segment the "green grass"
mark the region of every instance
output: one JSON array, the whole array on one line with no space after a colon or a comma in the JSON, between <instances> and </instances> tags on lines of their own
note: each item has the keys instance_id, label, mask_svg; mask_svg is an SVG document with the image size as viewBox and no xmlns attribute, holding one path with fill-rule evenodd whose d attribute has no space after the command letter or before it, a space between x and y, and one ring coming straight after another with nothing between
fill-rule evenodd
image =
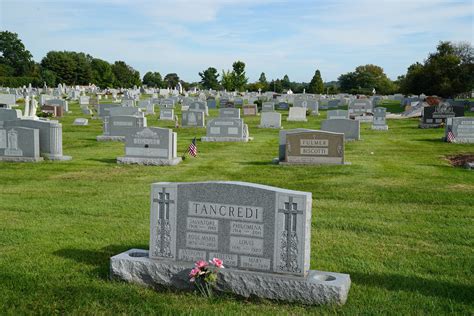
<instances>
[{"instance_id":1,"label":"green grass","mask_svg":"<svg viewBox=\"0 0 474 316\"><path fill-rule=\"evenodd\" d=\"M270 163L278 154L278 130L258 129L259 117L244 117L254 141L247 143L198 143L199 159L187 159L175 167L150 167L115 164L115 159L124 153L123 143L99 143L94 138L101 133L101 121L91 119L89 127L71 126L75 117L84 117L74 102L71 106L73 113L60 120L63 124L64 154L74 156L69 162L15 163L0 163L0 314L118 314L295 314L311 313L332 314L473 314L474 281L472 274L474 270L474 173L460 168L454 168L444 159L445 155L474 151L474 145L449 144L442 142L443 129L417 129L417 119L389 120L389 132L372 131L369 124L362 124L361 141L346 143L346 160L353 165L341 166L277 166ZM313 192L313 207L311 252L311 269L350 273L352 281L348 302L343 306L306 306L273 302L265 300L244 300L228 296L208 301L190 293L160 292L108 279L109 257L131 248L147 248L149 235L149 193L151 183L161 181L200 181L205 180L226 180L254 182L278 187ZM178 152L184 152L191 139L205 135L205 129L178 129ZM307 123L288 122L283 114L284 128L306 127L318 129L327 112L322 110L319 118L311 117ZM149 126L173 127L173 122L159 122L156 115L148 117ZM217 110L211 110L211 116L217 116Z\"/></svg>"}]
</instances>

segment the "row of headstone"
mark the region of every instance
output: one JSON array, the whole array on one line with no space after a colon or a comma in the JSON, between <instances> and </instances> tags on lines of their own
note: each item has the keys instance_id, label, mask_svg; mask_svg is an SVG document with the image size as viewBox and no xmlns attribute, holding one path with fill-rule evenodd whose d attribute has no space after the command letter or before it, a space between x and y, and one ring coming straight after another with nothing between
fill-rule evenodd
<instances>
[{"instance_id":1,"label":"row of headstone","mask_svg":"<svg viewBox=\"0 0 474 316\"><path fill-rule=\"evenodd\" d=\"M430 106L424 107L421 120L419 126L421 128L434 128L439 127L446 124L448 118L459 117L464 116L464 106L454 106L447 102L441 102L435 106Z\"/></svg>"}]
</instances>

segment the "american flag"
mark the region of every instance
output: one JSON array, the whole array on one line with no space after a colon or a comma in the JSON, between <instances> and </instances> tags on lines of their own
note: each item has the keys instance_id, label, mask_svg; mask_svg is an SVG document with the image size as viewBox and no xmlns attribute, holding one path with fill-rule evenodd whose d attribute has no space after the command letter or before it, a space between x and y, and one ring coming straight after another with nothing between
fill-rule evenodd
<instances>
[{"instance_id":1,"label":"american flag","mask_svg":"<svg viewBox=\"0 0 474 316\"><path fill-rule=\"evenodd\" d=\"M455 142L455 137L451 129L449 129L447 133L447 137L446 138L447 142L451 142L449 143Z\"/></svg>"},{"instance_id":2,"label":"american flag","mask_svg":"<svg viewBox=\"0 0 474 316\"><path fill-rule=\"evenodd\" d=\"M188 148L188 152L191 156L196 157L197 155L197 153L196 138L195 136Z\"/></svg>"}]
</instances>

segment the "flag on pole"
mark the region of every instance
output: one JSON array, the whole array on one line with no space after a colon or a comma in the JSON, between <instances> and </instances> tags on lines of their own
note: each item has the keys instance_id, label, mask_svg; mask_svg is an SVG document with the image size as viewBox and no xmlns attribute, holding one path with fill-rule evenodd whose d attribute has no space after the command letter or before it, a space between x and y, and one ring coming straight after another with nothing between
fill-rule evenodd
<instances>
[{"instance_id":1,"label":"flag on pole","mask_svg":"<svg viewBox=\"0 0 474 316\"><path fill-rule=\"evenodd\" d=\"M455 142L455 137L451 129L448 129L446 140L451 143Z\"/></svg>"},{"instance_id":2,"label":"flag on pole","mask_svg":"<svg viewBox=\"0 0 474 316\"><path fill-rule=\"evenodd\" d=\"M191 156L196 157L197 155L197 153L196 138L195 136L188 148L188 152Z\"/></svg>"}]
</instances>

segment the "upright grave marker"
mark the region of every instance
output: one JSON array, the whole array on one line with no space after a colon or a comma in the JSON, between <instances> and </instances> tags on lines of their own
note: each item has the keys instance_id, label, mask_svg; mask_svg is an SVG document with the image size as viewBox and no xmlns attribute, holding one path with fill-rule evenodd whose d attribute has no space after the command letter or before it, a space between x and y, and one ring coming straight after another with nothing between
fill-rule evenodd
<instances>
[{"instance_id":1,"label":"upright grave marker","mask_svg":"<svg viewBox=\"0 0 474 316\"><path fill-rule=\"evenodd\" d=\"M133 249L111 258L111 272L113 277L151 286L161 285L191 290L192 284L187 280L189 271L197 260L209 260L215 257L222 259L226 268L221 270L217 282L217 289L234 293L246 297L254 295L264 298L283 300L311 304L336 303L343 304L346 300L350 285L350 275L309 270L310 262L312 194L307 192L295 191L251 183L237 182L200 182L195 183L156 183L152 185L150 219L150 245L148 251Z\"/></svg>"}]
</instances>

